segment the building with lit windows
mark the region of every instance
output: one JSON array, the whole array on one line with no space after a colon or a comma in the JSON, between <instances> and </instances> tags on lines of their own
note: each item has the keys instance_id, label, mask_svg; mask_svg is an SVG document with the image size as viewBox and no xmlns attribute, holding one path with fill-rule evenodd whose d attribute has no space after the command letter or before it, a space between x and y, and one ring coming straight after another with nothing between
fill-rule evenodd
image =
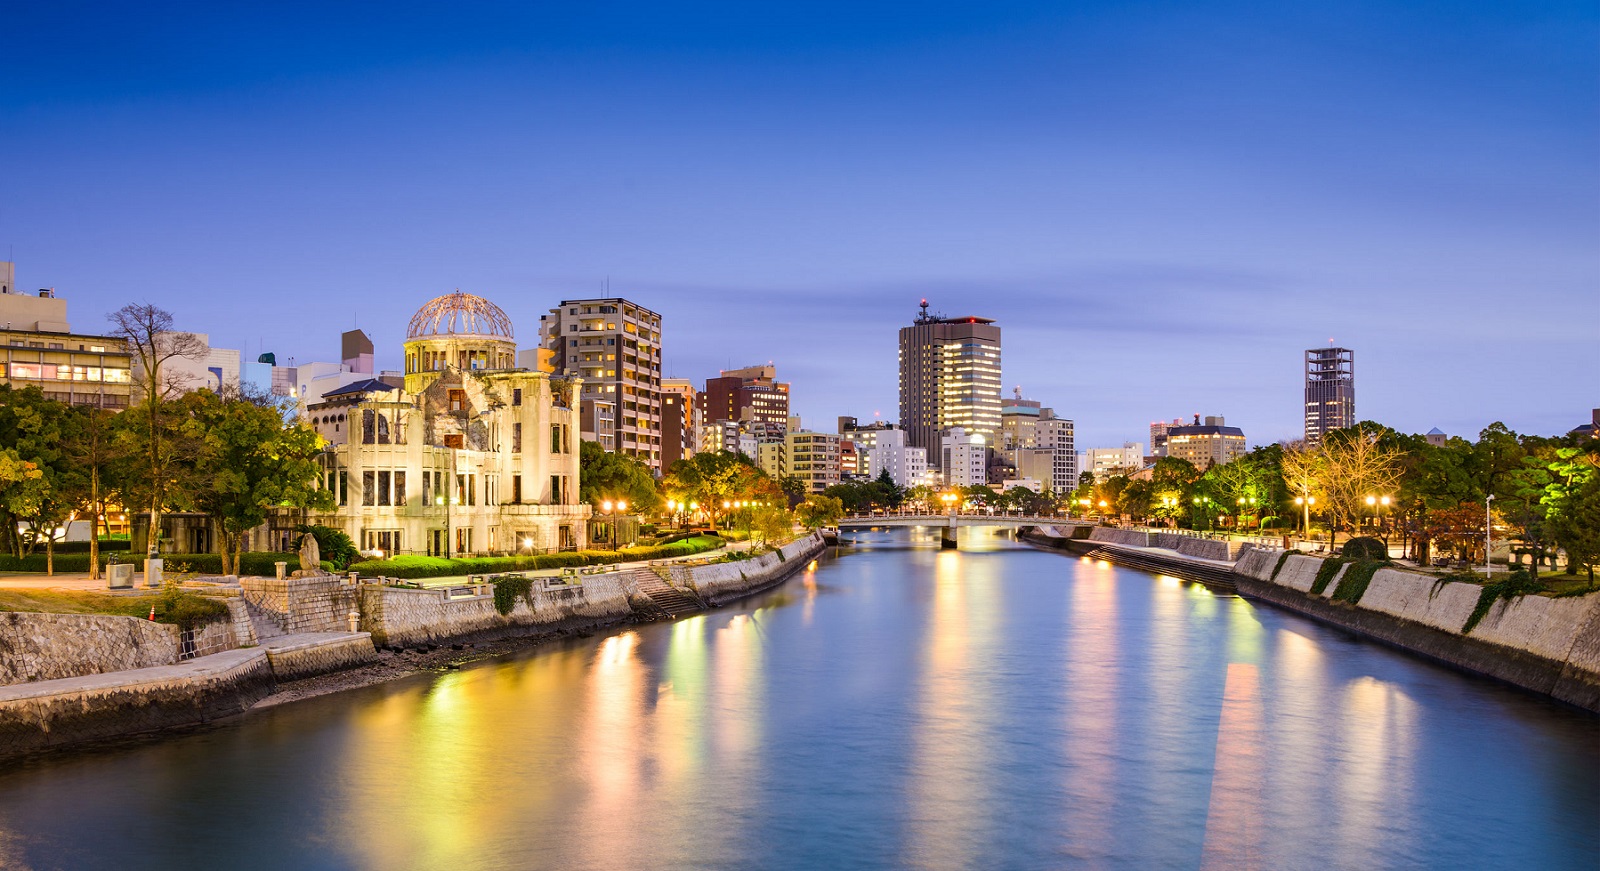
<instances>
[{"instance_id":1,"label":"building with lit windows","mask_svg":"<svg viewBox=\"0 0 1600 871\"><path fill-rule=\"evenodd\" d=\"M402 386L371 378L331 390L305 408L308 422L327 443L322 458L325 484L338 506L327 513L311 512L308 521L344 530L364 552L445 556L548 552L583 548L589 506L578 501L578 416L575 408L580 382L519 366L511 322L500 309L481 297L457 292L432 300L413 316L407 335Z\"/></svg>"},{"instance_id":2,"label":"building with lit windows","mask_svg":"<svg viewBox=\"0 0 1600 871\"><path fill-rule=\"evenodd\" d=\"M687 379L663 379L661 396L662 418L662 469L667 469L677 460L691 458L695 454L701 417L696 405L696 392L691 381Z\"/></svg>"},{"instance_id":3,"label":"building with lit windows","mask_svg":"<svg viewBox=\"0 0 1600 871\"><path fill-rule=\"evenodd\" d=\"M1053 409L1044 407L1039 402L1022 399L1018 388L1017 396L1002 403L1002 408L999 452L1002 458L1015 472L1018 477L1035 479L1043 486L1057 493L1071 492L1077 485L1077 453L1075 449L1074 425L1072 420L1058 417Z\"/></svg>"},{"instance_id":4,"label":"building with lit windows","mask_svg":"<svg viewBox=\"0 0 1600 871\"><path fill-rule=\"evenodd\" d=\"M0 260L0 382L19 389L36 385L48 398L75 405L89 405L120 410L129 406L132 384L132 358L121 338L71 332L67 314L67 302L51 288L25 294L16 288L14 263Z\"/></svg>"},{"instance_id":5,"label":"building with lit windows","mask_svg":"<svg viewBox=\"0 0 1600 871\"><path fill-rule=\"evenodd\" d=\"M987 467L988 443L983 433L970 433L961 427L954 427L941 437L941 461L943 481L946 486L961 487L984 485L988 484Z\"/></svg>"},{"instance_id":6,"label":"building with lit windows","mask_svg":"<svg viewBox=\"0 0 1600 871\"><path fill-rule=\"evenodd\" d=\"M942 434L957 426L967 433L982 435L988 445L996 443L1001 426L1001 331L993 320L975 317L948 318L928 313L928 301L922 300L921 309L913 324L899 330L899 407L901 427L907 431L910 445L921 447L942 462Z\"/></svg>"},{"instance_id":7,"label":"building with lit windows","mask_svg":"<svg viewBox=\"0 0 1600 871\"><path fill-rule=\"evenodd\" d=\"M886 471L897 486L907 489L928 484L928 472L927 453L923 448L906 445L906 432L896 428L889 428L874 433L875 437L873 445L868 451L869 460L867 464L874 479Z\"/></svg>"},{"instance_id":8,"label":"building with lit windows","mask_svg":"<svg viewBox=\"0 0 1600 871\"><path fill-rule=\"evenodd\" d=\"M840 436L835 433L821 433L799 430L785 433L783 458L785 474L802 482L809 493L819 493L841 481L840 458Z\"/></svg>"},{"instance_id":9,"label":"building with lit windows","mask_svg":"<svg viewBox=\"0 0 1600 871\"><path fill-rule=\"evenodd\" d=\"M1197 414L1192 425L1170 427L1167 433L1167 456L1186 460L1202 471L1213 465L1225 464L1245 454L1247 450L1244 434L1240 428L1226 426L1224 416L1206 416L1203 424Z\"/></svg>"},{"instance_id":10,"label":"building with lit windows","mask_svg":"<svg viewBox=\"0 0 1600 871\"><path fill-rule=\"evenodd\" d=\"M622 298L566 300L541 318L541 341L553 353L551 360L556 375L581 379L583 414L599 437L604 427L601 411L589 412L590 403L610 404L614 440L608 450L634 457L659 474L662 463L662 440L661 317L657 313Z\"/></svg>"},{"instance_id":11,"label":"building with lit windows","mask_svg":"<svg viewBox=\"0 0 1600 871\"><path fill-rule=\"evenodd\" d=\"M1308 446L1318 446L1326 432L1355 426L1353 350L1343 348L1329 347L1305 351L1305 393L1304 397L1305 439Z\"/></svg>"},{"instance_id":12,"label":"building with lit windows","mask_svg":"<svg viewBox=\"0 0 1600 871\"><path fill-rule=\"evenodd\" d=\"M1085 451L1083 470L1093 473L1096 482L1102 482L1116 473L1132 474L1143 467L1144 452L1144 444L1137 442L1126 442L1119 448L1092 448Z\"/></svg>"},{"instance_id":13,"label":"building with lit windows","mask_svg":"<svg viewBox=\"0 0 1600 871\"><path fill-rule=\"evenodd\" d=\"M775 435L784 431L789 413L790 384L776 381L775 366L770 364L722 371L717 378L706 379L704 389L698 392L696 402L702 420L710 422L723 420L767 424Z\"/></svg>"}]
</instances>

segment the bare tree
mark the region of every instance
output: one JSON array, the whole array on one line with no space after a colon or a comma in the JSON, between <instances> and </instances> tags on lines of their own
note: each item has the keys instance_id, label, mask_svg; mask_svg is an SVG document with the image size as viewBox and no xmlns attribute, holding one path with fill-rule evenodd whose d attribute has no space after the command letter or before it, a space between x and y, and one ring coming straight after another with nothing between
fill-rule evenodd
<instances>
[{"instance_id":1,"label":"bare tree","mask_svg":"<svg viewBox=\"0 0 1600 871\"><path fill-rule=\"evenodd\" d=\"M135 388L144 407L144 416L148 427L146 451L150 481L150 523L146 556L156 557L158 552L168 453L163 450L161 415L162 405L184 389L186 379L179 373L166 371L166 364L175 358L197 359L205 353L206 347L195 334L173 331L174 321L171 313L157 306L148 303L127 305L109 315L113 335L124 340L133 354L135 365Z\"/></svg>"},{"instance_id":2,"label":"bare tree","mask_svg":"<svg viewBox=\"0 0 1600 871\"><path fill-rule=\"evenodd\" d=\"M1399 450L1379 444L1380 434L1360 427L1353 427L1328 434L1319 449L1321 470L1321 488L1326 497L1326 512L1333 526L1347 525L1353 530L1358 524L1369 496L1376 497L1393 494L1403 473L1402 455Z\"/></svg>"}]
</instances>

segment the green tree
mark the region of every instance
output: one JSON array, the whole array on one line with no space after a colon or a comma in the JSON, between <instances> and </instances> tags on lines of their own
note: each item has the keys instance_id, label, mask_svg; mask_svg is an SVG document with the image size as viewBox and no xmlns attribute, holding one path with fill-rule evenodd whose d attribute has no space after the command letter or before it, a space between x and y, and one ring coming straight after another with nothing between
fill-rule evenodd
<instances>
[{"instance_id":1,"label":"green tree","mask_svg":"<svg viewBox=\"0 0 1600 871\"><path fill-rule=\"evenodd\" d=\"M580 444L579 500L596 506L607 500L627 502L631 510L643 514L659 511L663 501L657 482L648 468L637 460L624 454L605 451L598 442L584 441Z\"/></svg>"},{"instance_id":2,"label":"green tree","mask_svg":"<svg viewBox=\"0 0 1600 871\"><path fill-rule=\"evenodd\" d=\"M208 390L190 392L175 402L185 444L190 446L181 463L194 507L211 517L221 532L223 573L236 574L245 534L264 523L273 507L332 509L332 494L318 486L322 471L316 460L321 450L321 439L311 428L299 423L284 425L283 409L268 401L255 401L235 393L224 396Z\"/></svg>"},{"instance_id":3,"label":"green tree","mask_svg":"<svg viewBox=\"0 0 1600 871\"><path fill-rule=\"evenodd\" d=\"M32 471L5 492L4 507L9 527L15 529L16 520L27 521L33 534L28 541L17 541L17 555L27 553L42 540L47 554L47 573L53 574L54 546L61 524L70 518L83 500L87 478L81 465L75 461L68 448L75 430L69 407L64 403L46 398L37 387L29 387L19 391L6 390L0 410L0 433L20 460L30 465Z\"/></svg>"},{"instance_id":4,"label":"green tree","mask_svg":"<svg viewBox=\"0 0 1600 871\"><path fill-rule=\"evenodd\" d=\"M755 508L751 516L751 528L753 536L757 541L770 544L781 541L793 530L794 516L788 509L779 505L766 505Z\"/></svg>"},{"instance_id":5,"label":"green tree","mask_svg":"<svg viewBox=\"0 0 1600 871\"><path fill-rule=\"evenodd\" d=\"M150 529L147 552L150 557L158 555L162 511L165 506L171 477L168 466L175 456L166 437L172 425L163 407L187 387L184 377L168 368L167 364L176 358L198 359L205 351L204 343L194 334L175 331L173 314L152 304L129 304L109 315L113 335L124 340L134 359L134 386L142 420L146 423L141 440L145 459L144 482L150 508Z\"/></svg>"},{"instance_id":6,"label":"green tree","mask_svg":"<svg viewBox=\"0 0 1600 871\"><path fill-rule=\"evenodd\" d=\"M700 453L672 464L663 482L663 489L675 500L697 503L714 520L722 520L733 508L733 504L741 501L752 502L787 503L787 498L779 484L760 469L745 455L727 451Z\"/></svg>"},{"instance_id":7,"label":"green tree","mask_svg":"<svg viewBox=\"0 0 1600 871\"><path fill-rule=\"evenodd\" d=\"M1600 563L1600 475L1590 474L1587 478L1552 504L1548 521L1550 533L1567 555L1567 572L1574 575L1580 566L1587 569L1589 587L1594 587L1594 570Z\"/></svg>"},{"instance_id":8,"label":"green tree","mask_svg":"<svg viewBox=\"0 0 1600 871\"><path fill-rule=\"evenodd\" d=\"M811 494L795 509L794 516L805 527L812 530L822 527L835 525L845 515L845 507L841 500L836 497L819 494Z\"/></svg>"}]
</instances>

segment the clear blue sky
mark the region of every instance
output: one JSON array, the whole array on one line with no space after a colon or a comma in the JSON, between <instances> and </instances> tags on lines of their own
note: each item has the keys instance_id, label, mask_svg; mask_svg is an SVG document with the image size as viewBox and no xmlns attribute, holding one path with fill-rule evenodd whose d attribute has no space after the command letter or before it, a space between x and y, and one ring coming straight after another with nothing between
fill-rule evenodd
<instances>
[{"instance_id":1,"label":"clear blue sky","mask_svg":"<svg viewBox=\"0 0 1600 871\"><path fill-rule=\"evenodd\" d=\"M359 323L378 343L380 365L397 367L406 319L425 299L458 287L499 302L531 346L539 314L562 299L613 290L665 314L668 375L703 379L725 365L775 360L808 424L826 429L836 414L896 416L895 336L923 295L945 313L995 317L1005 330L1004 380L1078 421L1082 447L1145 439L1151 419L1223 413L1257 444L1300 433L1300 352L1331 339L1357 350L1358 413L1404 428L1470 434L1497 418L1522 431L1563 433L1600 404L1600 11L1595 3L827 3L748 3L324 4L12 4L0 40L0 253L14 252L22 287L54 286L69 299L75 329L99 329L105 313L129 301L155 301L219 344L306 360L335 358L338 332Z\"/></svg>"}]
</instances>

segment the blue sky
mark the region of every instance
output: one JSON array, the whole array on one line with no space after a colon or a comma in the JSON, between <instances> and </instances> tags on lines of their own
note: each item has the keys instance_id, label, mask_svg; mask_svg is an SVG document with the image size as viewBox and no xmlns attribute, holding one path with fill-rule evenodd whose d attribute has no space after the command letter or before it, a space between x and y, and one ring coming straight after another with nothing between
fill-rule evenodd
<instances>
[{"instance_id":1,"label":"blue sky","mask_svg":"<svg viewBox=\"0 0 1600 871\"><path fill-rule=\"evenodd\" d=\"M1077 3L889 4L787 3L421 5L31 4L8 11L0 71L0 252L13 251L21 286L57 286L80 330L129 300L158 302L218 344L308 361L335 357L338 332L357 323L376 340L380 364L397 368L406 319L428 298L458 287L496 300L531 346L539 315L562 299L612 291L664 313L668 375L702 379L727 366L775 360L808 424L824 428L839 414L896 416L895 336L923 295L945 313L991 316L1003 326L1005 381L1078 421L1080 446L1143 439L1151 419L1222 413L1258 444L1299 434L1301 350L1334 340L1357 351L1358 413L1404 428L1470 434L1496 418L1521 431L1564 432L1600 403L1600 7L1593 3Z\"/></svg>"}]
</instances>

